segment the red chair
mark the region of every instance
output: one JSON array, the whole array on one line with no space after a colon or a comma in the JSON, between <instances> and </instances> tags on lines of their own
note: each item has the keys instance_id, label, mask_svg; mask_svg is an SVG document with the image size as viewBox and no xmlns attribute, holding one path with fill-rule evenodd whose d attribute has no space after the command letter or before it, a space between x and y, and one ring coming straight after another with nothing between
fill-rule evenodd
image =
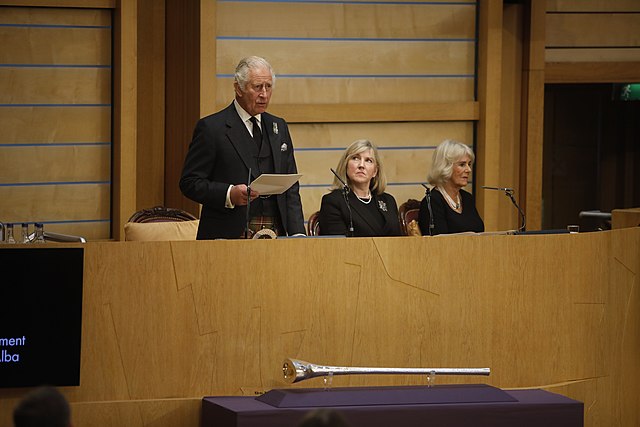
<instances>
[{"instance_id":1,"label":"red chair","mask_svg":"<svg viewBox=\"0 0 640 427\"><path fill-rule=\"evenodd\" d=\"M318 236L320 232L319 213L319 211L315 211L310 217L307 223L307 234L310 236Z\"/></svg>"},{"instance_id":2,"label":"red chair","mask_svg":"<svg viewBox=\"0 0 640 427\"><path fill-rule=\"evenodd\" d=\"M420 229L418 223L420 205L420 201L413 199L409 199L400 205L398 211L402 234L406 236L417 235L421 235Z\"/></svg>"}]
</instances>

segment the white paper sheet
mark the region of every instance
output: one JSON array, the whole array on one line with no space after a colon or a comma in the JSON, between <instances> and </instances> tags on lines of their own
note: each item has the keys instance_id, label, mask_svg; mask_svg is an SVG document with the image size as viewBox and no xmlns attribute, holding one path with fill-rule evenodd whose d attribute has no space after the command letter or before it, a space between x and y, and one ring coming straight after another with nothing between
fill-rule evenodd
<instances>
[{"instance_id":1,"label":"white paper sheet","mask_svg":"<svg viewBox=\"0 0 640 427\"><path fill-rule=\"evenodd\" d=\"M300 174L262 174L251 183L251 189L258 192L261 195L268 195L281 194L286 191L299 180L302 175Z\"/></svg>"}]
</instances>

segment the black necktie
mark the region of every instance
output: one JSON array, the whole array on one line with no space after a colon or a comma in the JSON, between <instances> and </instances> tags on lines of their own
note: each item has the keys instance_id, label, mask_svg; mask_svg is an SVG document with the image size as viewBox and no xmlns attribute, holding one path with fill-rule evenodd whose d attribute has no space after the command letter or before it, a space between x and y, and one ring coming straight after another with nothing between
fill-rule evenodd
<instances>
[{"instance_id":1,"label":"black necktie","mask_svg":"<svg viewBox=\"0 0 640 427\"><path fill-rule=\"evenodd\" d=\"M258 152L260 152L261 148L262 140L262 135L259 123L255 117L251 117L250 120L252 122L253 126L253 138L258 148Z\"/></svg>"}]
</instances>

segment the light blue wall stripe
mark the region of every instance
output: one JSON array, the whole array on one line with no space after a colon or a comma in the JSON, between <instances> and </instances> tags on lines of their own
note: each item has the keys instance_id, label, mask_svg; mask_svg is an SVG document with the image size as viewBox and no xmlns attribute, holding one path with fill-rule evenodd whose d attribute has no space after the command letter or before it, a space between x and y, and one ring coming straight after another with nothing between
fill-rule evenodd
<instances>
[{"instance_id":1,"label":"light blue wall stripe","mask_svg":"<svg viewBox=\"0 0 640 427\"><path fill-rule=\"evenodd\" d=\"M44 182L22 183L0 183L0 187L14 187L37 186L65 185L110 185L112 181L80 181L76 182L70 181L72 182Z\"/></svg>"},{"instance_id":2,"label":"light blue wall stripe","mask_svg":"<svg viewBox=\"0 0 640 427\"><path fill-rule=\"evenodd\" d=\"M111 104L0 104L0 107L111 107Z\"/></svg>"},{"instance_id":3,"label":"light blue wall stripe","mask_svg":"<svg viewBox=\"0 0 640 427\"><path fill-rule=\"evenodd\" d=\"M6 23L1 23L0 27L26 28L52 28L75 29L112 29L112 26L103 26L81 25L74 25L52 24L28 24Z\"/></svg>"},{"instance_id":4,"label":"light blue wall stripe","mask_svg":"<svg viewBox=\"0 0 640 427\"><path fill-rule=\"evenodd\" d=\"M246 36L217 36L216 40L238 40L261 41L346 41L350 42L354 41L363 42L456 42L475 43L475 38L355 38L333 37L268 37Z\"/></svg>"},{"instance_id":5,"label":"light blue wall stripe","mask_svg":"<svg viewBox=\"0 0 640 427\"><path fill-rule=\"evenodd\" d=\"M29 220L31 221L15 221L10 224L18 225L24 223L29 224L40 223L44 225L47 224L62 224L85 223L109 223L112 221L108 219L94 219L62 220L37 221Z\"/></svg>"},{"instance_id":6,"label":"light blue wall stripe","mask_svg":"<svg viewBox=\"0 0 640 427\"><path fill-rule=\"evenodd\" d=\"M387 75L344 75L322 74L278 74L275 76L279 79L284 78L347 78L351 79L358 78L406 78L408 79L415 78L475 78L475 74L433 74L411 75L397 75L393 74ZM233 78L233 75L229 74L217 74L216 78Z\"/></svg>"},{"instance_id":7,"label":"light blue wall stripe","mask_svg":"<svg viewBox=\"0 0 640 427\"><path fill-rule=\"evenodd\" d=\"M113 67L110 65L99 65L77 64L0 64L0 68L87 68L91 69L95 68L102 69L109 69Z\"/></svg>"},{"instance_id":8,"label":"light blue wall stripe","mask_svg":"<svg viewBox=\"0 0 640 427\"><path fill-rule=\"evenodd\" d=\"M384 146L382 147L378 146L378 150L387 150L391 151L396 150L427 150L436 149L438 146ZM315 151L343 151L346 147L312 147L306 148L295 148L295 152L302 151L306 151L310 152Z\"/></svg>"},{"instance_id":9,"label":"light blue wall stripe","mask_svg":"<svg viewBox=\"0 0 640 427\"><path fill-rule=\"evenodd\" d=\"M417 186L422 187L422 184L428 184L425 182L394 182L390 183L387 183L387 186ZM321 187L328 188L333 184L331 183L325 183L321 184L300 184L299 188L317 188ZM473 181L469 181L469 185L471 185Z\"/></svg>"},{"instance_id":10,"label":"light blue wall stripe","mask_svg":"<svg viewBox=\"0 0 640 427\"><path fill-rule=\"evenodd\" d=\"M0 143L0 148L3 147L48 147L71 146L110 146L112 142L59 142L45 143L47 142L39 143L30 142L28 143Z\"/></svg>"}]
</instances>

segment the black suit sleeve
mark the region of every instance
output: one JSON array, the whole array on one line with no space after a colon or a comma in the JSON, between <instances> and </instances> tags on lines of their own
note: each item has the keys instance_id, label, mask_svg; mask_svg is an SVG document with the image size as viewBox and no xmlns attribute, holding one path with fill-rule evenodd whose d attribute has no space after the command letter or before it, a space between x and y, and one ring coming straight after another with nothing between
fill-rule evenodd
<instances>
[{"instance_id":1,"label":"black suit sleeve","mask_svg":"<svg viewBox=\"0 0 640 427\"><path fill-rule=\"evenodd\" d=\"M207 125L206 121L201 119L197 124L185 160L179 185L183 194L190 199L201 204L222 207L225 205L227 191L230 183L216 182L211 179L215 165L218 159L218 152L216 144L211 142L216 140L216 136L212 128Z\"/></svg>"},{"instance_id":2,"label":"black suit sleeve","mask_svg":"<svg viewBox=\"0 0 640 427\"><path fill-rule=\"evenodd\" d=\"M286 204L286 230L289 235L298 234L306 234L304 223L301 200L299 193L299 184L297 181L292 187L285 192ZM281 125L284 131L283 140L287 145L285 149L282 144L281 147L285 150L281 153L285 156L283 160L284 164L284 173L291 174L297 174L297 166L295 160L292 142L288 127L284 119Z\"/></svg>"},{"instance_id":3,"label":"black suit sleeve","mask_svg":"<svg viewBox=\"0 0 640 427\"><path fill-rule=\"evenodd\" d=\"M335 190L330 193L323 196L321 203L319 218L320 230L321 235L348 235L348 225L349 219L347 207L341 190Z\"/></svg>"}]
</instances>

